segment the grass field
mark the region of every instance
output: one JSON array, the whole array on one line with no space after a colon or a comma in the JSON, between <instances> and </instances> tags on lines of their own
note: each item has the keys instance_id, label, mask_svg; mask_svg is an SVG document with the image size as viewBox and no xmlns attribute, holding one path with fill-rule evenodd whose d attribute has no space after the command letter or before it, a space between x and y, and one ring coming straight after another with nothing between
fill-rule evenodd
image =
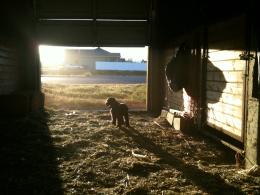
<instances>
[{"instance_id":1,"label":"grass field","mask_svg":"<svg viewBox=\"0 0 260 195\"><path fill-rule=\"evenodd\" d=\"M45 95L45 105L47 108L62 109L82 110L105 109L104 103L107 97L114 97L120 101L126 103L130 109L139 109L143 110L146 109L146 84L87 84L73 85L51 84L42 84L42 90Z\"/></svg>"}]
</instances>

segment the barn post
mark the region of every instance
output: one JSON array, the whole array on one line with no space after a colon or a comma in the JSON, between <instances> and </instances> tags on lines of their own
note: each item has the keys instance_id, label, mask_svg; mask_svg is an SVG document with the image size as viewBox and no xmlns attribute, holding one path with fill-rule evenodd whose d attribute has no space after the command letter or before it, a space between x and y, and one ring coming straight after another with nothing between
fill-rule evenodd
<instances>
[{"instance_id":1,"label":"barn post","mask_svg":"<svg viewBox=\"0 0 260 195\"><path fill-rule=\"evenodd\" d=\"M246 168L250 168L254 165L260 165L260 101L259 103L260 96L259 85L260 87L259 74L260 73L259 66L259 45L260 47L259 40L259 27L256 22L254 16L248 18L248 46L247 72L245 73L247 76L247 102L246 111L247 115L245 125L246 130L245 139L245 163Z\"/></svg>"},{"instance_id":2,"label":"barn post","mask_svg":"<svg viewBox=\"0 0 260 195\"><path fill-rule=\"evenodd\" d=\"M25 94L29 100L29 106L28 111L35 111L43 107L43 95L41 92L40 69L40 65L38 45L37 41L36 32L36 19L34 11L34 0L26 0L24 3L24 12L23 16L22 21L19 27L20 33L19 31L20 37L20 47L21 59L23 63L24 67L24 87L23 89Z\"/></svg>"},{"instance_id":3,"label":"barn post","mask_svg":"<svg viewBox=\"0 0 260 195\"><path fill-rule=\"evenodd\" d=\"M23 115L31 111L39 109L43 106L43 96L40 90L40 75L38 47L36 41L35 21L33 5L33 0L24 0L22 1L18 1L12 2L8 1L4 2L1 8L1 24L3 28L0 36L3 45L7 47L7 56L12 59L12 62L6 62L10 72L4 72L7 76L0 78L12 84L5 84L5 82L1 83L1 89L3 89L0 94L1 102L1 114L8 115ZM8 87L12 87L9 90Z\"/></svg>"},{"instance_id":4,"label":"barn post","mask_svg":"<svg viewBox=\"0 0 260 195\"><path fill-rule=\"evenodd\" d=\"M198 115L198 128L199 130L203 130L206 120L206 77L207 71L208 51L208 28L207 23L204 25L200 35L202 40L199 45L201 45L199 47L200 53L202 49L202 53L199 54L200 58L200 62L198 63L200 67L199 68L199 88Z\"/></svg>"},{"instance_id":5,"label":"barn post","mask_svg":"<svg viewBox=\"0 0 260 195\"><path fill-rule=\"evenodd\" d=\"M148 93L147 102L147 110L152 113L156 115L160 114L161 109L163 104L163 71L161 61L160 59L161 53L159 48L150 47L152 48L149 48L149 53L148 72L148 86L147 95Z\"/></svg>"},{"instance_id":6,"label":"barn post","mask_svg":"<svg viewBox=\"0 0 260 195\"><path fill-rule=\"evenodd\" d=\"M18 48L19 58L21 66L20 70L21 84L21 88L19 94L22 94L18 98L21 96L26 100L26 102L20 101L22 105L23 104L27 103L27 109L22 111L17 110L17 112L22 113L26 113L37 110L43 107L43 95L40 90L41 90L40 83L41 85L40 78L40 67L38 47L36 33L36 20L34 12L34 0L25 0L20 2L15 5L17 7L13 13L15 17L19 18L19 21L15 23L17 33L16 37Z\"/></svg>"},{"instance_id":7,"label":"barn post","mask_svg":"<svg viewBox=\"0 0 260 195\"><path fill-rule=\"evenodd\" d=\"M159 23L157 15L158 13L158 9L157 0L153 0L155 1L152 1L151 12L151 24L150 41L150 45L148 53L148 65L147 78L148 76L147 83L147 111L151 113L156 115L160 114L163 104L163 92L164 84L163 79L164 71L162 61L162 51L160 45L161 45L159 40L160 40L158 29L158 23Z\"/></svg>"}]
</instances>

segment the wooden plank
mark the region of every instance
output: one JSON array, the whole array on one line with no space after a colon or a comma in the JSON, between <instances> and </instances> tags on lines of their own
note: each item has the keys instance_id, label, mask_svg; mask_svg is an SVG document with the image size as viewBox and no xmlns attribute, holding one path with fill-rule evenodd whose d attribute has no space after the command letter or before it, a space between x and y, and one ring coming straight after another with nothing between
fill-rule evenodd
<instances>
[{"instance_id":1,"label":"wooden plank","mask_svg":"<svg viewBox=\"0 0 260 195\"><path fill-rule=\"evenodd\" d=\"M6 66L0 65L0 72L3 72L8 73L16 71L16 67L14 66Z\"/></svg>"},{"instance_id":2,"label":"wooden plank","mask_svg":"<svg viewBox=\"0 0 260 195\"><path fill-rule=\"evenodd\" d=\"M0 79L7 80L11 80L16 79L16 76L14 72L6 73L8 72L0 72Z\"/></svg>"},{"instance_id":3,"label":"wooden plank","mask_svg":"<svg viewBox=\"0 0 260 195\"><path fill-rule=\"evenodd\" d=\"M162 108L160 117L166 117L168 112L167 110L163 109Z\"/></svg>"},{"instance_id":4,"label":"wooden plank","mask_svg":"<svg viewBox=\"0 0 260 195\"><path fill-rule=\"evenodd\" d=\"M234 128L220 122L213 120L215 119L208 118L207 120L207 124L212 127L223 132L224 133L225 133L235 138L235 139L239 139L240 141L241 137L242 131L239 129Z\"/></svg>"},{"instance_id":5,"label":"wooden plank","mask_svg":"<svg viewBox=\"0 0 260 195\"><path fill-rule=\"evenodd\" d=\"M173 125L174 115L173 113L168 112L166 118L166 120L170 123L168 124Z\"/></svg>"},{"instance_id":6,"label":"wooden plank","mask_svg":"<svg viewBox=\"0 0 260 195\"><path fill-rule=\"evenodd\" d=\"M174 117L173 124L174 129L178 131L182 130L181 129L181 120L183 120L179 117Z\"/></svg>"},{"instance_id":7,"label":"wooden plank","mask_svg":"<svg viewBox=\"0 0 260 195\"><path fill-rule=\"evenodd\" d=\"M228 72L207 72L207 80L210 81L217 81L234 82L238 82L242 83L243 81L243 72L241 71L230 71Z\"/></svg>"},{"instance_id":8,"label":"wooden plank","mask_svg":"<svg viewBox=\"0 0 260 195\"><path fill-rule=\"evenodd\" d=\"M231 105L220 102L212 104L207 102L206 102L208 110L212 110L216 111L233 116L237 118L242 119L242 107L233 106Z\"/></svg>"},{"instance_id":9,"label":"wooden plank","mask_svg":"<svg viewBox=\"0 0 260 195\"><path fill-rule=\"evenodd\" d=\"M241 83L228 83L221 81L220 82L216 81L207 81L206 86L207 91L219 92L232 94L237 95L242 95L243 93L243 84ZM224 89L222 88L225 87Z\"/></svg>"},{"instance_id":10,"label":"wooden plank","mask_svg":"<svg viewBox=\"0 0 260 195\"><path fill-rule=\"evenodd\" d=\"M13 59L4 58L0 58L0 65L12 65L10 66L15 65L16 65L16 61Z\"/></svg>"},{"instance_id":11,"label":"wooden plank","mask_svg":"<svg viewBox=\"0 0 260 195\"><path fill-rule=\"evenodd\" d=\"M9 91L10 89L10 92L15 90L17 88L16 83L12 84L6 84L0 85L0 87L2 90Z\"/></svg>"},{"instance_id":12,"label":"wooden plank","mask_svg":"<svg viewBox=\"0 0 260 195\"><path fill-rule=\"evenodd\" d=\"M210 109L212 110L208 110L207 115L207 117L222 123L232 127L235 127L237 129L241 129L242 125L242 121L240 117L240 119L233 116L231 116L227 114L220 112Z\"/></svg>"},{"instance_id":13,"label":"wooden plank","mask_svg":"<svg viewBox=\"0 0 260 195\"><path fill-rule=\"evenodd\" d=\"M3 50L0 49L0 58L13 58L14 57L14 53L9 51Z\"/></svg>"},{"instance_id":14,"label":"wooden plank","mask_svg":"<svg viewBox=\"0 0 260 195\"><path fill-rule=\"evenodd\" d=\"M227 50L223 50L221 51L217 51L209 53L209 60L212 62L218 61L231 60L231 59L234 60L240 60L240 59L239 55L244 51Z\"/></svg>"},{"instance_id":15,"label":"wooden plank","mask_svg":"<svg viewBox=\"0 0 260 195\"><path fill-rule=\"evenodd\" d=\"M2 45L0 45L0 50L2 51L9 52L13 52L14 51L13 48Z\"/></svg>"},{"instance_id":16,"label":"wooden plank","mask_svg":"<svg viewBox=\"0 0 260 195\"><path fill-rule=\"evenodd\" d=\"M223 93L217 92L207 91L206 94L206 101L211 103L216 102L214 103L220 102L231 105L238 106L242 106L242 97L240 96L238 96L230 94Z\"/></svg>"},{"instance_id":17,"label":"wooden plank","mask_svg":"<svg viewBox=\"0 0 260 195\"><path fill-rule=\"evenodd\" d=\"M18 81L14 79L12 80L8 80L4 79L6 80L0 79L0 84L3 85L11 85L16 84L16 81Z\"/></svg>"},{"instance_id":18,"label":"wooden plank","mask_svg":"<svg viewBox=\"0 0 260 195\"><path fill-rule=\"evenodd\" d=\"M222 71L244 71L246 63L244 60L223 60L225 61L221 61L209 62L207 66L207 71L214 71L216 70L215 66L216 67Z\"/></svg>"}]
</instances>

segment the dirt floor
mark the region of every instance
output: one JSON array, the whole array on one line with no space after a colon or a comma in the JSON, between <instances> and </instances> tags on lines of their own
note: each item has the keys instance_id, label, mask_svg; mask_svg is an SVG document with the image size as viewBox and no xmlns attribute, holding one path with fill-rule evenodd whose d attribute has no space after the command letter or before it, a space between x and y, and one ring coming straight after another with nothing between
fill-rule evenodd
<instances>
[{"instance_id":1,"label":"dirt floor","mask_svg":"<svg viewBox=\"0 0 260 195\"><path fill-rule=\"evenodd\" d=\"M153 194L157 195L178 194L260 194L260 178L239 173L240 169L236 168L235 163L234 152L230 151L208 139L199 136L194 133L183 134L170 128L162 129L153 122L154 118L142 112L130 114L131 128L123 128L119 129L111 125L108 112L88 112L54 111L49 110L41 113L35 113L29 116L17 119L0 119L1 129L0 133L1 145L1 171L1 194L122 194Z\"/></svg>"}]
</instances>

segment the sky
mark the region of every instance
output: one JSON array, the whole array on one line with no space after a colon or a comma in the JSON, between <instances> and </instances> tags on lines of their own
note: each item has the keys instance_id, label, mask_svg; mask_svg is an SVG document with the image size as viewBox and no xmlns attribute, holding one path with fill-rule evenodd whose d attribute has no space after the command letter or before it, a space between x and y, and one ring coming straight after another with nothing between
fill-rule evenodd
<instances>
[{"instance_id":1,"label":"sky","mask_svg":"<svg viewBox=\"0 0 260 195\"><path fill-rule=\"evenodd\" d=\"M64 60L64 51L66 48L75 49L94 49L97 47L63 47L53 46L41 45L40 47L39 45L40 59L43 66L52 66L59 65L63 64ZM148 47L100 47L110 52L119 53L121 54L121 58L125 58L127 60L131 59L136 62L141 62L139 61L146 60L147 62L148 56Z\"/></svg>"}]
</instances>

